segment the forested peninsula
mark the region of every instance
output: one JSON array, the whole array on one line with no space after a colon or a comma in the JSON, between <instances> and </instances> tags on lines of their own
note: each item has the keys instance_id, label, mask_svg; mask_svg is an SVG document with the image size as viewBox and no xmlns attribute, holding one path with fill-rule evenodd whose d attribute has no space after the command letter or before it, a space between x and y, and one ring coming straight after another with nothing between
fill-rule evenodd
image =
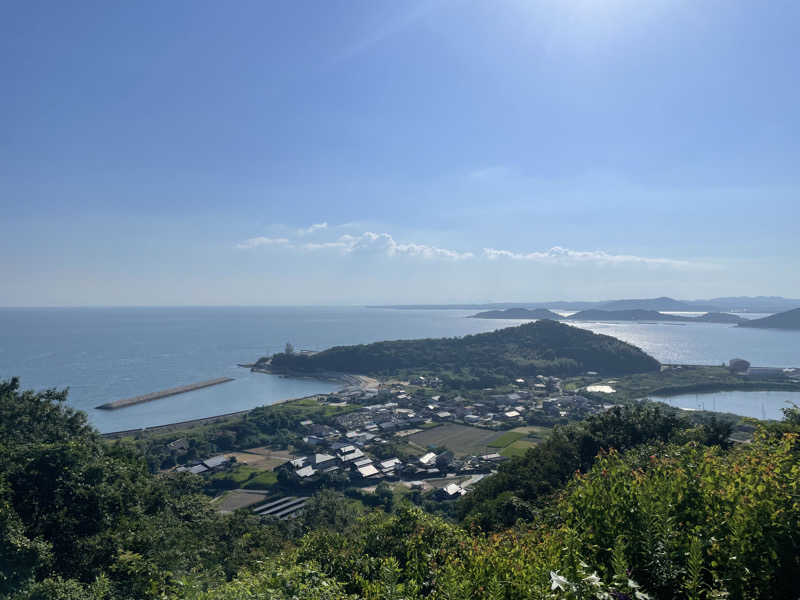
<instances>
[{"instance_id":1,"label":"forested peninsula","mask_svg":"<svg viewBox=\"0 0 800 600\"><path fill-rule=\"evenodd\" d=\"M549 320L540 321L486 333L450 338L385 341L362 345L334 347L314 354L280 353L259 360L256 368L266 368L274 372L292 374L308 374L334 372L386 375L420 373L452 374L478 380L490 372L493 378L545 375L568 376L592 370L610 376L655 371L660 368L659 362L638 348L612 337L591 332Z\"/></svg>"}]
</instances>

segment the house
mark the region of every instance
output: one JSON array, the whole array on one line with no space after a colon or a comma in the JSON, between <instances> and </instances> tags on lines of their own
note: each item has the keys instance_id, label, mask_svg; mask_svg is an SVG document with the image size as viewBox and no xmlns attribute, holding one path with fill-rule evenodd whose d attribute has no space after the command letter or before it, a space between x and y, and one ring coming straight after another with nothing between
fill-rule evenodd
<instances>
[{"instance_id":1,"label":"house","mask_svg":"<svg viewBox=\"0 0 800 600\"><path fill-rule=\"evenodd\" d=\"M203 460L202 463L206 468L212 470L216 468L220 467L226 463L231 459L222 455L219 455Z\"/></svg>"},{"instance_id":2,"label":"house","mask_svg":"<svg viewBox=\"0 0 800 600\"><path fill-rule=\"evenodd\" d=\"M393 470L399 466L402 465L402 461L398 458L395 457L381 462L379 463L379 467L382 471L386 471Z\"/></svg>"},{"instance_id":3,"label":"house","mask_svg":"<svg viewBox=\"0 0 800 600\"><path fill-rule=\"evenodd\" d=\"M306 478L312 476L316 472L311 465L309 465L296 470L295 474L301 478Z\"/></svg>"},{"instance_id":4,"label":"house","mask_svg":"<svg viewBox=\"0 0 800 600\"><path fill-rule=\"evenodd\" d=\"M418 459L420 463L425 466L429 466L435 463L436 458L436 454L430 451Z\"/></svg>"},{"instance_id":5,"label":"house","mask_svg":"<svg viewBox=\"0 0 800 600\"><path fill-rule=\"evenodd\" d=\"M357 468L358 473L364 478L372 477L379 474L378 469L374 465L370 464Z\"/></svg>"},{"instance_id":6,"label":"house","mask_svg":"<svg viewBox=\"0 0 800 600\"><path fill-rule=\"evenodd\" d=\"M367 465L372 464L372 459L368 457L364 457L359 459L352 461L352 464L357 468L359 468Z\"/></svg>"},{"instance_id":7,"label":"house","mask_svg":"<svg viewBox=\"0 0 800 600\"><path fill-rule=\"evenodd\" d=\"M324 468L331 465L336 461L336 457L331 455L318 453L311 456L311 463L315 466Z\"/></svg>"},{"instance_id":8,"label":"house","mask_svg":"<svg viewBox=\"0 0 800 600\"><path fill-rule=\"evenodd\" d=\"M349 462L365 457L364 452L357 448L352 451L348 453L340 455L340 459L344 462Z\"/></svg>"},{"instance_id":9,"label":"house","mask_svg":"<svg viewBox=\"0 0 800 600\"><path fill-rule=\"evenodd\" d=\"M456 498L463 495L467 492L456 483L452 483L442 488L438 492L439 496L446 499Z\"/></svg>"},{"instance_id":10,"label":"house","mask_svg":"<svg viewBox=\"0 0 800 600\"><path fill-rule=\"evenodd\" d=\"M202 464L201 464L188 468L188 472L195 474L200 474L205 472L209 470L209 469Z\"/></svg>"}]
</instances>

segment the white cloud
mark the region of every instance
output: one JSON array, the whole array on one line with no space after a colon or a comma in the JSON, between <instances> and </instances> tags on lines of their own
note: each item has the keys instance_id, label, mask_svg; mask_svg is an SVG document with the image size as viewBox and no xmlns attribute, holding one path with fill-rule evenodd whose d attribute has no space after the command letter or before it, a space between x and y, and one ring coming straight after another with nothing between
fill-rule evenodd
<instances>
[{"instance_id":1,"label":"white cloud","mask_svg":"<svg viewBox=\"0 0 800 600\"><path fill-rule=\"evenodd\" d=\"M286 246L290 245L290 241L286 238L272 238L261 236L258 237L250 238L242 242L236 244L236 248L241 249L252 249L258 247L267 245L270 246L281 245Z\"/></svg>"},{"instance_id":2,"label":"white cloud","mask_svg":"<svg viewBox=\"0 0 800 600\"><path fill-rule=\"evenodd\" d=\"M298 229L297 233L302 236L303 235L313 234L314 233L328 228L328 222L323 222L314 224L306 228L302 229Z\"/></svg>"},{"instance_id":3,"label":"white cloud","mask_svg":"<svg viewBox=\"0 0 800 600\"><path fill-rule=\"evenodd\" d=\"M429 245L412 243L399 243L388 233L365 232L358 236L348 235L341 236L338 243L346 253L361 254L383 254L389 256L405 255L426 258L440 258L458 260L473 258L473 254L469 252L464 253Z\"/></svg>"},{"instance_id":4,"label":"white cloud","mask_svg":"<svg viewBox=\"0 0 800 600\"><path fill-rule=\"evenodd\" d=\"M482 254L477 256L471 252L462 252L426 244L397 242L391 234L366 231L359 234L345 234L334 240L303 243L285 238L253 237L235 245L238 249L252 249L263 246L277 246L315 252L322 251L333 251L345 255L357 255L406 256L427 259L466 260L480 257L490 260L506 260L535 262L543 264L574 265L581 264L658 267L676 269L707 269L715 266L704 263L666 258L655 258L624 254L611 254L602 250L590 251L581 251L555 246L547 250L524 253L492 248L484 248ZM328 229L327 223L319 223L297 233L301 236L308 233Z\"/></svg>"},{"instance_id":5,"label":"white cloud","mask_svg":"<svg viewBox=\"0 0 800 600\"><path fill-rule=\"evenodd\" d=\"M303 249L314 251L319 250L337 250L344 254L376 254L390 256L412 256L432 259L437 258L460 260L475 257L471 252L461 252L424 244L410 243L398 243L389 233L376 233L368 231L357 235L346 234L341 236L336 241L319 243L307 243L302 246Z\"/></svg>"},{"instance_id":6,"label":"white cloud","mask_svg":"<svg viewBox=\"0 0 800 600\"><path fill-rule=\"evenodd\" d=\"M656 266L675 268L706 268L710 265L701 263L665 258L655 258L624 254L610 254L604 251L578 251L556 246L544 251L525 253L518 253L510 251L491 248L484 248L483 255L490 260L505 259L565 264L574 263L590 263L610 265L633 265Z\"/></svg>"}]
</instances>

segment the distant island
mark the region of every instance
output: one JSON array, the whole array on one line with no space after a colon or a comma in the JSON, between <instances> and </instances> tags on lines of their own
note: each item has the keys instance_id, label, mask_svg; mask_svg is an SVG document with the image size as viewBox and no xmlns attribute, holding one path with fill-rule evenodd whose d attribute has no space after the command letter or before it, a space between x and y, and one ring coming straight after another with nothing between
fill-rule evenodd
<instances>
[{"instance_id":1,"label":"distant island","mask_svg":"<svg viewBox=\"0 0 800 600\"><path fill-rule=\"evenodd\" d=\"M368 306L368 308L416 309L437 310L441 309L480 310L501 310L513 308L535 309L541 306L551 310L581 311L590 309L609 310L643 310L681 312L699 312L726 313L730 312L775 313L800 307L800 299L792 299L775 296L735 297L722 297L703 300L678 300L664 296L656 298L607 300L599 301L567 301L561 300L541 302L512 302L410 305L388 305Z\"/></svg>"},{"instance_id":2,"label":"distant island","mask_svg":"<svg viewBox=\"0 0 800 600\"><path fill-rule=\"evenodd\" d=\"M503 310L494 310L482 312L468 318L491 319L541 319L560 320L564 318L557 313L545 308L530 309L524 308L511 308Z\"/></svg>"},{"instance_id":3,"label":"distant island","mask_svg":"<svg viewBox=\"0 0 800 600\"><path fill-rule=\"evenodd\" d=\"M637 347L610 336L597 334L550 320L539 321L486 333L449 338L387 341L361 345L335 347L314 354L280 353L258 360L257 368L290 375L334 372L384 376L389 375L433 374L458 382L466 387L483 387L523 375L548 375L567 376L592 371L608 375L618 375L658 371L661 363Z\"/></svg>"},{"instance_id":4,"label":"distant island","mask_svg":"<svg viewBox=\"0 0 800 600\"><path fill-rule=\"evenodd\" d=\"M495 319L543 319L577 321L630 321L699 322L737 324L746 323L747 320L737 315L725 313L712 312L696 317L666 314L652 310L635 309L625 310L608 310L592 309L580 311L568 317L564 317L547 309L541 308L534 309L516 308L488 311L475 314L470 318Z\"/></svg>"},{"instance_id":5,"label":"distant island","mask_svg":"<svg viewBox=\"0 0 800 600\"><path fill-rule=\"evenodd\" d=\"M800 329L800 308L796 308L788 311L772 315L764 318L749 320L739 324L739 327L760 328L794 330Z\"/></svg>"},{"instance_id":6,"label":"distant island","mask_svg":"<svg viewBox=\"0 0 800 600\"><path fill-rule=\"evenodd\" d=\"M575 321L649 321L682 322L735 323L741 323L747 320L733 314L711 312L695 317L666 314L657 311L647 310L618 310L614 311L598 310L586 310L573 314L565 319Z\"/></svg>"}]
</instances>

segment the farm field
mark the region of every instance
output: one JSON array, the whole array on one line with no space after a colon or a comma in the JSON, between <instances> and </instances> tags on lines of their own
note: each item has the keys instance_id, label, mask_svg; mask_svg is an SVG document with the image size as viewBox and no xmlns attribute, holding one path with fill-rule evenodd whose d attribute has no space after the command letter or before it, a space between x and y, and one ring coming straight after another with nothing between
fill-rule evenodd
<instances>
[{"instance_id":1,"label":"farm field","mask_svg":"<svg viewBox=\"0 0 800 600\"><path fill-rule=\"evenodd\" d=\"M444 446L453 452L456 457L486 454L495 450L489 444L505 433L457 424L446 424L409 436L408 441L426 448L430 446Z\"/></svg>"},{"instance_id":2,"label":"farm field","mask_svg":"<svg viewBox=\"0 0 800 600\"><path fill-rule=\"evenodd\" d=\"M536 446L536 442L529 439L518 439L498 452L503 456L510 458L524 455L529 448Z\"/></svg>"},{"instance_id":3,"label":"farm field","mask_svg":"<svg viewBox=\"0 0 800 600\"><path fill-rule=\"evenodd\" d=\"M488 445L493 448L503 448L516 441L527 436L527 433L518 431L510 430L512 431L507 431L489 443Z\"/></svg>"},{"instance_id":4,"label":"farm field","mask_svg":"<svg viewBox=\"0 0 800 600\"><path fill-rule=\"evenodd\" d=\"M261 447L255 447L239 452L234 452L226 454L226 456L235 456L239 464L245 464L249 466L257 467L261 470L272 470L284 463L297 457L286 451L277 451Z\"/></svg>"},{"instance_id":5,"label":"farm field","mask_svg":"<svg viewBox=\"0 0 800 600\"><path fill-rule=\"evenodd\" d=\"M222 513L233 512L238 509L247 507L264 501L268 497L268 493L261 493L250 491L238 490L234 490L227 493L223 496L215 503L215 508Z\"/></svg>"},{"instance_id":6,"label":"farm field","mask_svg":"<svg viewBox=\"0 0 800 600\"><path fill-rule=\"evenodd\" d=\"M526 426L516 427L510 431L514 432L524 433L529 438L536 441L540 441L546 439L552 433L552 428L540 426L532 425L530 426Z\"/></svg>"}]
</instances>

